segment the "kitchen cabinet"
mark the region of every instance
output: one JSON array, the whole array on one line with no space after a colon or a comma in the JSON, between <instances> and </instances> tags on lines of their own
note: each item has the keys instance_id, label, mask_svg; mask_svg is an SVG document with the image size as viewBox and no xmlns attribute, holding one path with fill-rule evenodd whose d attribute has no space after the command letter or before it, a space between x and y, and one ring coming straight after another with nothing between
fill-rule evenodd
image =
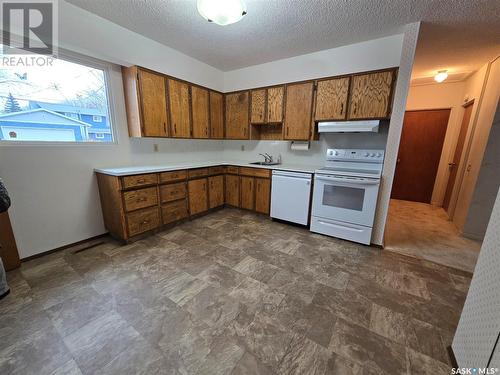
<instances>
[{"instance_id":1,"label":"kitchen cabinet","mask_svg":"<svg viewBox=\"0 0 500 375\"><path fill-rule=\"evenodd\" d=\"M191 86L191 100L192 122L192 134L193 138L209 138L209 121L210 116L209 107L209 90L196 86Z\"/></svg>"},{"instance_id":2,"label":"kitchen cabinet","mask_svg":"<svg viewBox=\"0 0 500 375\"><path fill-rule=\"evenodd\" d=\"M212 176L208 178L209 190L209 208L213 208L218 207L224 205L224 175L218 175L216 176Z\"/></svg>"},{"instance_id":3,"label":"kitchen cabinet","mask_svg":"<svg viewBox=\"0 0 500 375\"><path fill-rule=\"evenodd\" d=\"M159 211L157 207L151 207L143 210L135 211L131 213L127 214L126 218L128 234L131 237L150 231L157 228L160 224L160 220Z\"/></svg>"},{"instance_id":4,"label":"kitchen cabinet","mask_svg":"<svg viewBox=\"0 0 500 375\"><path fill-rule=\"evenodd\" d=\"M20 267L21 263L19 256L16 242L12 228L8 212L0 213L0 257L2 260L5 270L9 271Z\"/></svg>"},{"instance_id":5,"label":"kitchen cabinet","mask_svg":"<svg viewBox=\"0 0 500 375\"><path fill-rule=\"evenodd\" d=\"M241 198L240 203L240 207L246 209L250 210L254 210L255 204L255 178L251 177L245 177L241 176L240 179L240 194Z\"/></svg>"},{"instance_id":6,"label":"kitchen cabinet","mask_svg":"<svg viewBox=\"0 0 500 375\"><path fill-rule=\"evenodd\" d=\"M286 88L285 120L284 125L284 140L309 140L311 135L311 129L312 109L314 85L314 82L305 82L306 83L289 84Z\"/></svg>"},{"instance_id":7,"label":"kitchen cabinet","mask_svg":"<svg viewBox=\"0 0 500 375\"><path fill-rule=\"evenodd\" d=\"M235 93L226 94L225 99L225 114L226 136L227 139L249 139L249 91L243 91Z\"/></svg>"},{"instance_id":8,"label":"kitchen cabinet","mask_svg":"<svg viewBox=\"0 0 500 375\"><path fill-rule=\"evenodd\" d=\"M190 138L191 134L190 103L189 84L173 79L168 79L169 106L170 112L170 119L171 123L170 127L171 131L170 133L172 137L179 138Z\"/></svg>"},{"instance_id":9,"label":"kitchen cabinet","mask_svg":"<svg viewBox=\"0 0 500 375\"><path fill-rule=\"evenodd\" d=\"M224 109L223 111L224 103L224 99L223 94L218 93L211 90L209 94L210 102L210 138L215 139L220 139L224 138Z\"/></svg>"},{"instance_id":10,"label":"kitchen cabinet","mask_svg":"<svg viewBox=\"0 0 500 375\"><path fill-rule=\"evenodd\" d=\"M208 210L208 188L207 186L208 182L207 178L203 178L199 179L191 180L188 183L189 205L189 212L191 216L204 212Z\"/></svg>"},{"instance_id":11,"label":"kitchen cabinet","mask_svg":"<svg viewBox=\"0 0 500 375\"><path fill-rule=\"evenodd\" d=\"M265 214L269 214L270 206L270 202L271 182L269 178L255 178L255 211L261 213Z\"/></svg>"},{"instance_id":12,"label":"kitchen cabinet","mask_svg":"<svg viewBox=\"0 0 500 375\"><path fill-rule=\"evenodd\" d=\"M261 89L257 90L251 90L251 124L262 124L267 122L267 115L266 117L267 109L267 89Z\"/></svg>"},{"instance_id":13,"label":"kitchen cabinet","mask_svg":"<svg viewBox=\"0 0 500 375\"><path fill-rule=\"evenodd\" d=\"M276 123L281 123L283 120L283 115L284 95L285 91L284 86L279 86L275 87L267 88L267 123L271 124Z\"/></svg>"},{"instance_id":14,"label":"kitchen cabinet","mask_svg":"<svg viewBox=\"0 0 500 375\"><path fill-rule=\"evenodd\" d=\"M389 117L391 108L392 89L395 72L393 69L388 71L376 72L372 73L355 75L352 78L351 92L349 102L348 119L381 119Z\"/></svg>"},{"instance_id":15,"label":"kitchen cabinet","mask_svg":"<svg viewBox=\"0 0 500 375\"><path fill-rule=\"evenodd\" d=\"M227 174L225 176L225 203L232 206L236 207L240 207L240 186L239 175Z\"/></svg>"},{"instance_id":16,"label":"kitchen cabinet","mask_svg":"<svg viewBox=\"0 0 500 375\"><path fill-rule=\"evenodd\" d=\"M133 67L123 67L122 72L129 133L130 137L167 137L169 128L167 106L166 80L164 76L156 73L133 66Z\"/></svg>"},{"instance_id":17,"label":"kitchen cabinet","mask_svg":"<svg viewBox=\"0 0 500 375\"><path fill-rule=\"evenodd\" d=\"M317 121L334 120L342 120L346 119L349 87L350 77L345 77L343 78L321 80L317 82L316 100L315 119Z\"/></svg>"}]
</instances>

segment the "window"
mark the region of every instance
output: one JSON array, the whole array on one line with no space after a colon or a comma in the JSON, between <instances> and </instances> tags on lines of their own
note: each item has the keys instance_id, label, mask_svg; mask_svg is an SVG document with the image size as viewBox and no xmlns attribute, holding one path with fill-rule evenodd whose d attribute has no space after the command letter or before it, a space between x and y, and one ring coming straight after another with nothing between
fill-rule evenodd
<instances>
[{"instance_id":1,"label":"window","mask_svg":"<svg viewBox=\"0 0 500 375\"><path fill-rule=\"evenodd\" d=\"M107 82L107 65L84 58L63 58L53 59L52 66L0 66L0 143L31 141L31 142L113 142L113 131L110 116ZM3 58L3 47L0 43L0 58ZM99 133L92 131L98 126Z\"/></svg>"}]
</instances>

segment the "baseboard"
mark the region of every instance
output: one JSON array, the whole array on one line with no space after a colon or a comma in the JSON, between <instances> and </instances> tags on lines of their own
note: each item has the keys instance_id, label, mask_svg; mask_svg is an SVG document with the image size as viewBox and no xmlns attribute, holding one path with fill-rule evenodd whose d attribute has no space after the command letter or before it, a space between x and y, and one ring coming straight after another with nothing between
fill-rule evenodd
<instances>
[{"instance_id":1,"label":"baseboard","mask_svg":"<svg viewBox=\"0 0 500 375\"><path fill-rule=\"evenodd\" d=\"M53 253L67 249L76 246L83 244L87 242L91 241L108 236L108 232L106 232L106 233L88 238L77 242L66 245L50 250L27 257L21 259L22 263Z\"/></svg>"}]
</instances>

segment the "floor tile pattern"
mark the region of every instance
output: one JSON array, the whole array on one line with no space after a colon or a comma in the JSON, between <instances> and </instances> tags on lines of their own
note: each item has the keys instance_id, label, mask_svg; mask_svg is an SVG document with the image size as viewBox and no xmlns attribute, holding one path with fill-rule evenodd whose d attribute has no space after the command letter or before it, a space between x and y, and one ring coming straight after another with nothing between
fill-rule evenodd
<instances>
[{"instance_id":1,"label":"floor tile pattern","mask_svg":"<svg viewBox=\"0 0 500 375\"><path fill-rule=\"evenodd\" d=\"M265 217L234 209L224 209L124 247L110 239L85 251L77 247L54 253L23 263L21 269L7 274L12 293L0 303L0 374L232 374L448 374L450 366L445 348L451 343L470 280L469 274L432 263L312 233L303 228L272 221Z\"/></svg>"}]
</instances>

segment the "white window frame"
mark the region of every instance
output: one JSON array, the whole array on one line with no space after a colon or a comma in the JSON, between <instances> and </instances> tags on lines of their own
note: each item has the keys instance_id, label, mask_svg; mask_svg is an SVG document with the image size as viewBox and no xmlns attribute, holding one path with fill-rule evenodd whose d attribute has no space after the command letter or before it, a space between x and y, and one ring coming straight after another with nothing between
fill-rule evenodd
<instances>
[{"instance_id":1,"label":"white window frame","mask_svg":"<svg viewBox=\"0 0 500 375\"><path fill-rule=\"evenodd\" d=\"M84 141L80 142L50 141L24 141L0 140L0 147L39 146L57 146L62 147L66 146L87 147L109 146L118 145L118 140L119 136L116 125L115 114L116 103L111 88L111 71L121 71L117 65L60 48L58 48L58 58L70 62L102 70L104 75L108 105L108 115L109 127L112 137L111 141L102 142ZM0 35L0 43L4 43Z\"/></svg>"},{"instance_id":2,"label":"white window frame","mask_svg":"<svg viewBox=\"0 0 500 375\"><path fill-rule=\"evenodd\" d=\"M93 122L99 123L102 123L102 116L98 115L94 115L92 116Z\"/></svg>"},{"instance_id":3,"label":"white window frame","mask_svg":"<svg viewBox=\"0 0 500 375\"><path fill-rule=\"evenodd\" d=\"M105 134L103 133L95 133L95 138L98 139L103 139L105 138Z\"/></svg>"}]
</instances>

